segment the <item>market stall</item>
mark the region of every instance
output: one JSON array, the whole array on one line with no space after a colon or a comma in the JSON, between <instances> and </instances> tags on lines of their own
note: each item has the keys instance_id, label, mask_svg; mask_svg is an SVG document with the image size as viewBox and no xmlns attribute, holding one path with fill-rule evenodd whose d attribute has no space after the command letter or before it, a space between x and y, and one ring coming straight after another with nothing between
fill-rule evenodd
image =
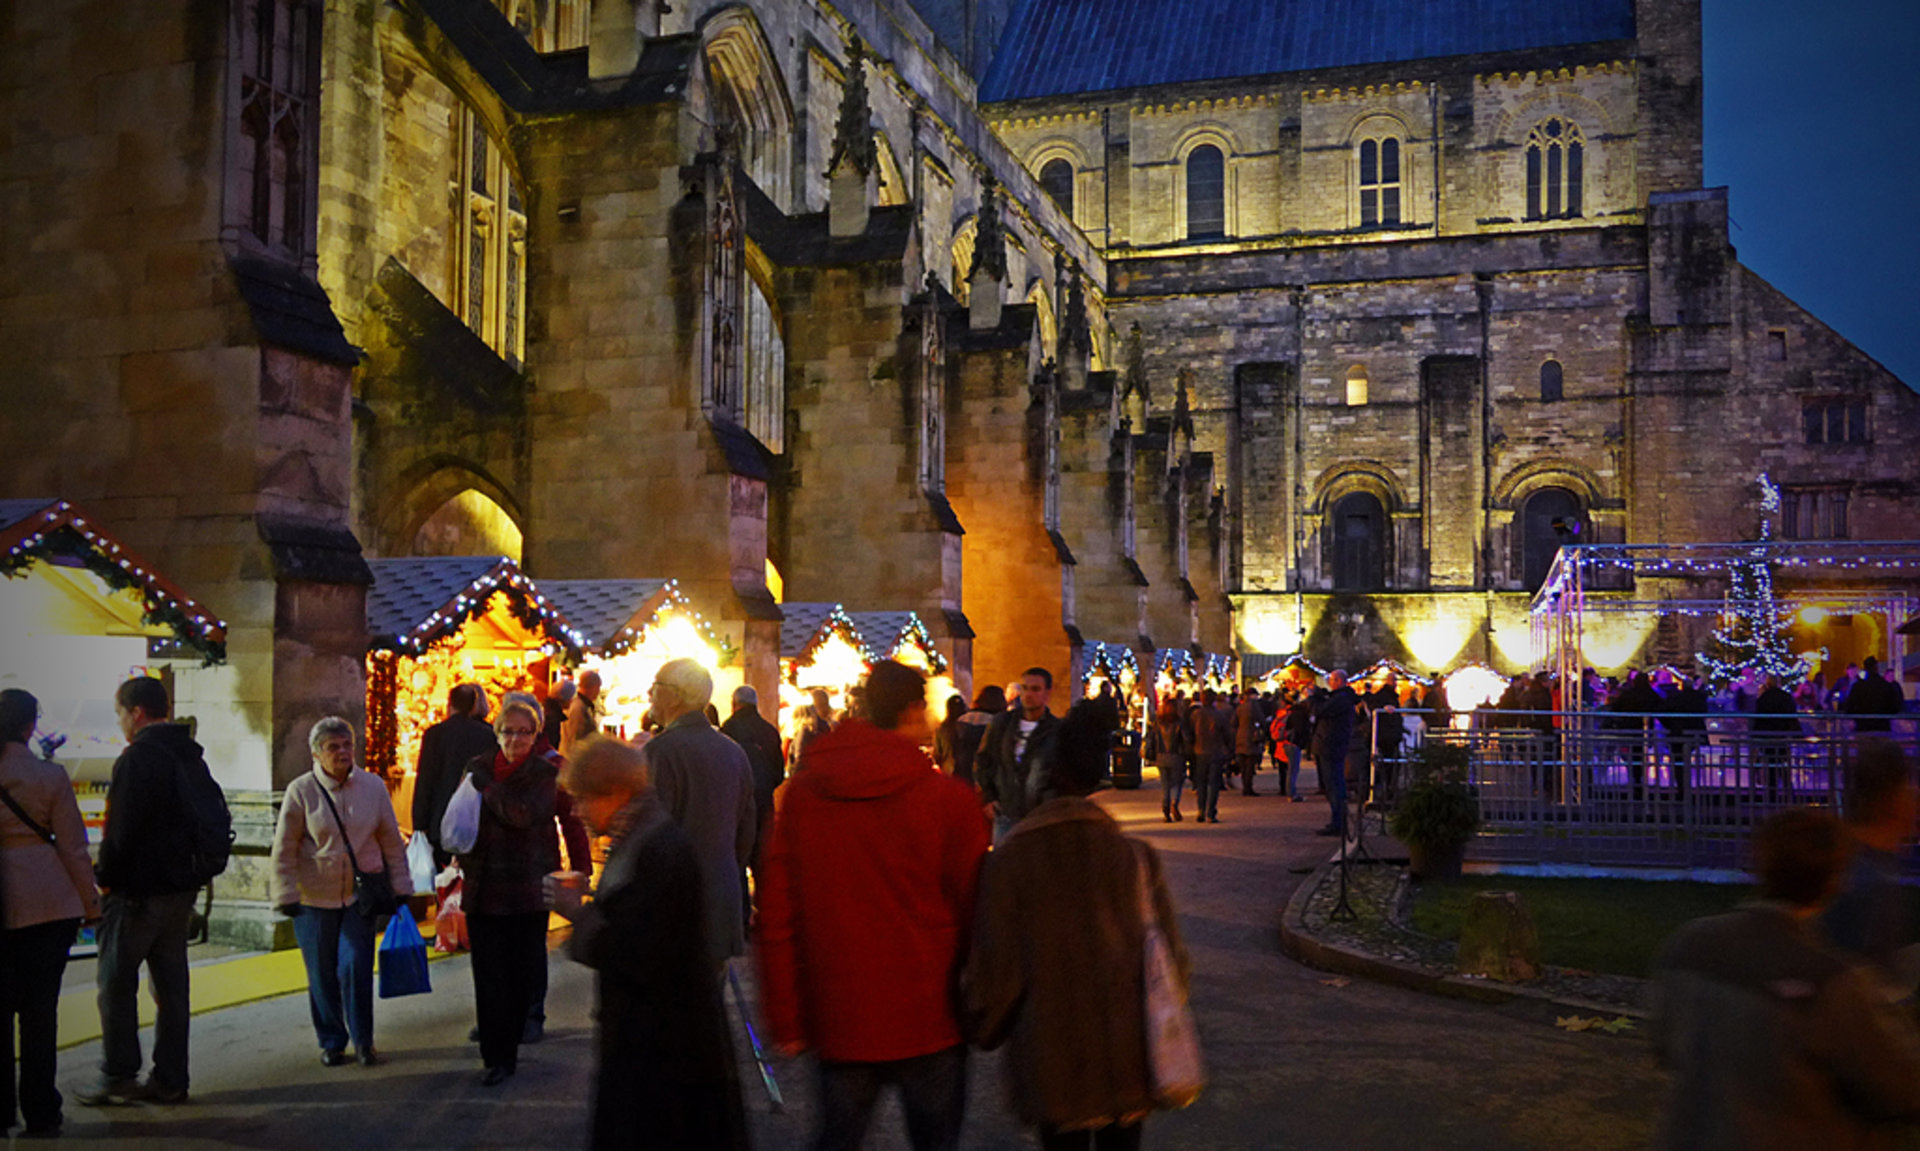
<instances>
[{"instance_id":1,"label":"market stall","mask_svg":"<svg viewBox=\"0 0 1920 1151\"><path fill-rule=\"evenodd\" d=\"M1353 680L1356 690L1368 693L1376 691L1391 673L1395 678L1402 706L1408 705L1412 693L1416 688L1423 689L1435 682L1434 677L1423 674L1391 658L1382 658L1357 673Z\"/></svg>"},{"instance_id":2,"label":"market stall","mask_svg":"<svg viewBox=\"0 0 1920 1151\"><path fill-rule=\"evenodd\" d=\"M784 735L789 737L800 707L809 703L812 688L824 689L836 714L845 713L851 691L864 678L870 667L867 642L849 614L839 603L782 603L783 620L781 635L781 725Z\"/></svg>"},{"instance_id":3,"label":"market stall","mask_svg":"<svg viewBox=\"0 0 1920 1151\"><path fill-rule=\"evenodd\" d=\"M625 739L641 731L649 705L648 691L661 666L674 659L690 658L701 664L714 679L713 700L723 717L730 713L729 696L745 680L737 653L722 640L671 579L642 580L546 580L539 589L580 635L584 657L575 674L594 669L602 678L602 728Z\"/></svg>"},{"instance_id":4,"label":"market stall","mask_svg":"<svg viewBox=\"0 0 1920 1151\"><path fill-rule=\"evenodd\" d=\"M1125 716L1130 724L1140 721L1146 712L1145 685L1139 673L1138 659L1130 647L1120 644L1089 641L1085 647L1084 693L1087 698L1097 697L1105 684L1113 684Z\"/></svg>"},{"instance_id":5,"label":"market stall","mask_svg":"<svg viewBox=\"0 0 1920 1151\"><path fill-rule=\"evenodd\" d=\"M946 658L938 651L931 634L915 611L869 611L846 613L865 644L864 650L870 662L891 659L921 671L928 677L927 692L930 714L936 724L944 717L945 701L957 692Z\"/></svg>"},{"instance_id":6,"label":"market stall","mask_svg":"<svg viewBox=\"0 0 1920 1151\"><path fill-rule=\"evenodd\" d=\"M443 717L449 690L463 682L484 688L492 708L507 691L523 691L543 697L555 662L577 661L584 645L582 636L510 558L496 556L369 559L374 581L368 593L368 619L366 767L384 774L398 791L395 809L408 812L422 732Z\"/></svg>"},{"instance_id":7,"label":"market stall","mask_svg":"<svg viewBox=\"0 0 1920 1151\"><path fill-rule=\"evenodd\" d=\"M212 710L231 712L235 707L225 663L226 625L74 505L61 499L0 500L0 609L0 687L31 691L41 706L36 752L56 756L80 784L103 784L125 743L114 712L114 693L123 680L149 674L166 682L180 719L196 723ZM103 801L82 786L83 811L97 822Z\"/></svg>"},{"instance_id":8,"label":"market stall","mask_svg":"<svg viewBox=\"0 0 1920 1151\"><path fill-rule=\"evenodd\" d=\"M1262 692L1273 690L1300 692L1311 690L1325 679L1328 671L1315 664L1301 653L1295 653L1260 677L1253 686Z\"/></svg>"},{"instance_id":9,"label":"market stall","mask_svg":"<svg viewBox=\"0 0 1920 1151\"><path fill-rule=\"evenodd\" d=\"M1190 650L1183 648L1169 648L1160 650L1157 655L1154 680L1156 698L1175 692L1184 693L1190 698L1199 690L1198 672L1195 658Z\"/></svg>"},{"instance_id":10,"label":"market stall","mask_svg":"<svg viewBox=\"0 0 1920 1151\"><path fill-rule=\"evenodd\" d=\"M1236 659L1231 653L1217 653L1205 652L1198 655L1195 660L1196 673L1202 688L1214 690L1218 694L1236 697L1239 693Z\"/></svg>"}]
</instances>

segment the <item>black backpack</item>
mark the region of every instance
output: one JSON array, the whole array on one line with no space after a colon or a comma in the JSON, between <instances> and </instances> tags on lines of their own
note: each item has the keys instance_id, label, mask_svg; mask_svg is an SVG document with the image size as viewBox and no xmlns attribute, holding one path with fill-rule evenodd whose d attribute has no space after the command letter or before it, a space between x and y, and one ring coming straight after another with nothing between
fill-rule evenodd
<instances>
[{"instance_id":1,"label":"black backpack","mask_svg":"<svg viewBox=\"0 0 1920 1151\"><path fill-rule=\"evenodd\" d=\"M213 779L203 760L186 760L176 755L176 794L182 821L180 834L187 853L176 874L182 888L200 888L227 869L235 837L231 816L223 790Z\"/></svg>"}]
</instances>

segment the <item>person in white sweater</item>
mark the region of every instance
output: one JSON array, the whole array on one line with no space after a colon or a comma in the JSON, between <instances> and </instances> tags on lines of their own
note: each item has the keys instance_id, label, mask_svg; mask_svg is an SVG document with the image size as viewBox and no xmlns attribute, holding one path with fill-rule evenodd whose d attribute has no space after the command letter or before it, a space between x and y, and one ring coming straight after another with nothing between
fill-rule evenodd
<instances>
[{"instance_id":1,"label":"person in white sweater","mask_svg":"<svg viewBox=\"0 0 1920 1151\"><path fill-rule=\"evenodd\" d=\"M376 918L356 902L355 872L385 871L397 897L412 895L411 878L389 793L383 779L355 767L355 729L339 716L319 720L309 733L315 768L286 787L273 850L273 898L280 911L292 918L307 970L311 1013L325 1067L345 1064L349 1039L363 1066L379 1061L373 1039L373 982Z\"/></svg>"}]
</instances>

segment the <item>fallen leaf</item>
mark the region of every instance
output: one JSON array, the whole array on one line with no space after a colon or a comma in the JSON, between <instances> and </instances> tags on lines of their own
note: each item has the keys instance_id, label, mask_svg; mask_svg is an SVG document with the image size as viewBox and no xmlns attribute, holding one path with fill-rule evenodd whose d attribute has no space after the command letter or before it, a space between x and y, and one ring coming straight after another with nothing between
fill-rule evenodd
<instances>
[{"instance_id":1,"label":"fallen leaf","mask_svg":"<svg viewBox=\"0 0 1920 1151\"><path fill-rule=\"evenodd\" d=\"M1320 981L1322 985L1335 988L1343 988L1349 985L1350 981L1347 977L1335 977L1326 979Z\"/></svg>"},{"instance_id":2,"label":"fallen leaf","mask_svg":"<svg viewBox=\"0 0 1920 1151\"><path fill-rule=\"evenodd\" d=\"M1601 1025L1601 1029L1611 1034L1617 1034L1635 1029L1635 1021L1623 1016Z\"/></svg>"},{"instance_id":3,"label":"fallen leaf","mask_svg":"<svg viewBox=\"0 0 1920 1151\"><path fill-rule=\"evenodd\" d=\"M1581 1032L1589 1030L1601 1024L1602 1020L1595 1018L1591 1019L1578 1016L1556 1017L1556 1027L1573 1032Z\"/></svg>"}]
</instances>

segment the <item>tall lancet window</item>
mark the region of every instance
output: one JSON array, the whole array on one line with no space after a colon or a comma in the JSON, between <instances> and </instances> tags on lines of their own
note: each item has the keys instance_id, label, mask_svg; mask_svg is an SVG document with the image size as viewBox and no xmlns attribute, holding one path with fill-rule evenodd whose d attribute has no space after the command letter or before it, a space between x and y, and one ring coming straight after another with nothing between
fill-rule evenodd
<instances>
[{"instance_id":1,"label":"tall lancet window","mask_svg":"<svg viewBox=\"0 0 1920 1151\"><path fill-rule=\"evenodd\" d=\"M1526 154L1527 196L1527 218L1531 220L1581 217L1583 211L1584 139L1577 125L1560 117L1552 117L1539 124L1529 135Z\"/></svg>"}]
</instances>

